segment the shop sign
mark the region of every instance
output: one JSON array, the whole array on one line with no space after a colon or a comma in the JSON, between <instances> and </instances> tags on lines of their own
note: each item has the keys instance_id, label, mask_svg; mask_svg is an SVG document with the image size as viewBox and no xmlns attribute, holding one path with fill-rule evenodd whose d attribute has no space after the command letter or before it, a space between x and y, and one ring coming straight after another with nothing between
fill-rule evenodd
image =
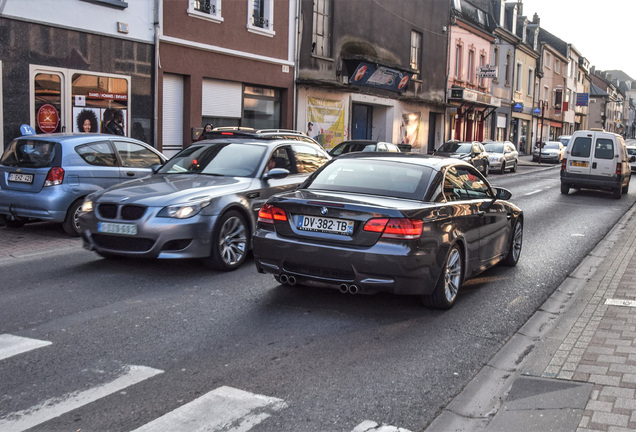
<instances>
[{"instance_id":1,"label":"shop sign","mask_svg":"<svg viewBox=\"0 0 636 432\"><path fill-rule=\"evenodd\" d=\"M479 66L478 69L477 76L483 78L496 78L497 76L498 69L496 66L492 65L482 65L484 66Z\"/></svg>"},{"instance_id":2,"label":"shop sign","mask_svg":"<svg viewBox=\"0 0 636 432\"><path fill-rule=\"evenodd\" d=\"M576 106L588 106L589 104L589 93L577 93Z\"/></svg>"},{"instance_id":3,"label":"shop sign","mask_svg":"<svg viewBox=\"0 0 636 432\"><path fill-rule=\"evenodd\" d=\"M402 92L406 90L411 77L410 73L404 72L394 69L365 62L361 62L358 66L349 80L350 83L358 85L381 88L398 92Z\"/></svg>"},{"instance_id":4,"label":"shop sign","mask_svg":"<svg viewBox=\"0 0 636 432\"><path fill-rule=\"evenodd\" d=\"M59 124L60 119L59 114L57 110L53 105L49 104L45 104L40 107L37 113L37 123L40 130L45 133L51 133L55 132Z\"/></svg>"},{"instance_id":5,"label":"shop sign","mask_svg":"<svg viewBox=\"0 0 636 432\"><path fill-rule=\"evenodd\" d=\"M106 93L104 92L90 92L89 90L87 97L87 98L92 99L104 99L122 101L127 101L128 97L127 94Z\"/></svg>"},{"instance_id":6,"label":"shop sign","mask_svg":"<svg viewBox=\"0 0 636 432\"><path fill-rule=\"evenodd\" d=\"M518 102L514 104L512 109L514 113L515 112L519 113L523 112L524 108L524 104Z\"/></svg>"}]
</instances>

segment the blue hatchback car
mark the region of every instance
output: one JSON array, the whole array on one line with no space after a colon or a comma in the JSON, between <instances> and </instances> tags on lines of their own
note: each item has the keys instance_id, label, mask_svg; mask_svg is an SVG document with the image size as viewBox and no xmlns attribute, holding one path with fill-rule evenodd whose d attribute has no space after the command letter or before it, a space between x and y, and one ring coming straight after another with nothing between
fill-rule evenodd
<instances>
[{"instance_id":1,"label":"blue hatchback car","mask_svg":"<svg viewBox=\"0 0 636 432\"><path fill-rule=\"evenodd\" d=\"M63 133L21 136L12 141L5 150L0 160L0 218L7 227L17 228L32 220L42 220L62 223L65 232L72 236L79 236L78 216L84 197L91 193L128 180L137 179L149 175L153 168L164 163L167 159L154 148L140 141L122 136L85 133Z\"/></svg>"}]
</instances>

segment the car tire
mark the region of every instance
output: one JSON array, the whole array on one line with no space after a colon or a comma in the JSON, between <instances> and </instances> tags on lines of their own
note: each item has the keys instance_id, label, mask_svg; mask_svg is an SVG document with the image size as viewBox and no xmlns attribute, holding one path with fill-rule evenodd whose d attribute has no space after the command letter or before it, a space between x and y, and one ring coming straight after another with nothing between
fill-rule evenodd
<instances>
[{"instance_id":1,"label":"car tire","mask_svg":"<svg viewBox=\"0 0 636 432\"><path fill-rule=\"evenodd\" d=\"M2 220L2 222L6 227L11 228L19 228L25 225L25 224L27 220L25 219L10 219L5 215L0 216Z\"/></svg>"},{"instance_id":2,"label":"car tire","mask_svg":"<svg viewBox=\"0 0 636 432\"><path fill-rule=\"evenodd\" d=\"M514 164L513 165L511 169L511 173L512 171L513 173L517 171L517 161L516 161L512 163Z\"/></svg>"},{"instance_id":3,"label":"car tire","mask_svg":"<svg viewBox=\"0 0 636 432\"><path fill-rule=\"evenodd\" d=\"M425 306L436 309L450 309L453 305L455 301L462 282L463 274L463 259L461 250L458 245L453 245L450 250L443 265L441 274L432 294L427 296L423 296L421 300Z\"/></svg>"},{"instance_id":4,"label":"car tire","mask_svg":"<svg viewBox=\"0 0 636 432\"><path fill-rule=\"evenodd\" d=\"M243 264L246 258L248 250L249 229L245 217L237 211L231 210L222 215L216 223L212 233L212 241L211 254L207 262L213 269L224 271L231 271L236 269Z\"/></svg>"},{"instance_id":5,"label":"car tire","mask_svg":"<svg viewBox=\"0 0 636 432\"><path fill-rule=\"evenodd\" d=\"M483 165L483 169L482 172L485 178L486 176L487 178L489 171L489 163L488 165L487 163Z\"/></svg>"},{"instance_id":6,"label":"car tire","mask_svg":"<svg viewBox=\"0 0 636 432\"><path fill-rule=\"evenodd\" d=\"M500 170L500 174L504 174L506 169L505 161L503 161Z\"/></svg>"},{"instance_id":7,"label":"car tire","mask_svg":"<svg viewBox=\"0 0 636 432\"><path fill-rule=\"evenodd\" d=\"M562 183L561 186L561 194L565 194L567 195L569 193L570 187Z\"/></svg>"},{"instance_id":8,"label":"car tire","mask_svg":"<svg viewBox=\"0 0 636 432\"><path fill-rule=\"evenodd\" d=\"M519 259L521 252L523 240L523 221L518 219L513 227L511 239L508 252L505 259L502 262L503 265L512 267L516 265Z\"/></svg>"},{"instance_id":9,"label":"car tire","mask_svg":"<svg viewBox=\"0 0 636 432\"><path fill-rule=\"evenodd\" d=\"M79 219L79 215L84 198L80 198L73 202L69 208L62 226L64 230L69 236L74 237L80 237Z\"/></svg>"},{"instance_id":10,"label":"car tire","mask_svg":"<svg viewBox=\"0 0 636 432\"><path fill-rule=\"evenodd\" d=\"M622 195L622 186L619 186L619 187L613 190L613 197L616 199L620 199Z\"/></svg>"},{"instance_id":11,"label":"car tire","mask_svg":"<svg viewBox=\"0 0 636 432\"><path fill-rule=\"evenodd\" d=\"M622 189L622 193L624 194L628 194L629 190L629 181Z\"/></svg>"}]
</instances>

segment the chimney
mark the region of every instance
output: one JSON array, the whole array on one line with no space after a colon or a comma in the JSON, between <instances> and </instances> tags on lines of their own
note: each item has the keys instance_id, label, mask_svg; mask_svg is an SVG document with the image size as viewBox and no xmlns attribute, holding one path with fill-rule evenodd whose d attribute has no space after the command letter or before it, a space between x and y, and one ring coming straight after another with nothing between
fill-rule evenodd
<instances>
[{"instance_id":1,"label":"chimney","mask_svg":"<svg viewBox=\"0 0 636 432\"><path fill-rule=\"evenodd\" d=\"M540 19L537 13L535 12L532 23L540 26Z\"/></svg>"},{"instance_id":2,"label":"chimney","mask_svg":"<svg viewBox=\"0 0 636 432\"><path fill-rule=\"evenodd\" d=\"M518 14L519 16L523 16L523 5L522 1L524 0L518 0Z\"/></svg>"}]
</instances>

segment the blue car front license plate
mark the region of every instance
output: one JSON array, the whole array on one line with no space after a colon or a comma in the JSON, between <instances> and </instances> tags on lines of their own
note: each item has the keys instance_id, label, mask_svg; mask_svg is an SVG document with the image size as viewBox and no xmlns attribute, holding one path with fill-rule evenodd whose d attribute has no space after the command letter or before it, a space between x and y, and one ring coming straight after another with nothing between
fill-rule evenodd
<instances>
[{"instance_id":1,"label":"blue car front license plate","mask_svg":"<svg viewBox=\"0 0 636 432\"><path fill-rule=\"evenodd\" d=\"M301 230L331 233L346 235L352 235L354 226L354 221L338 219L318 217L303 215L298 216L297 228Z\"/></svg>"},{"instance_id":2,"label":"blue car front license plate","mask_svg":"<svg viewBox=\"0 0 636 432\"><path fill-rule=\"evenodd\" d=\"M110 223L108 222L99 222L97 226L98 232L103 233L116 234L133 236L137 235L137 226L133 224Z\"/></svg>"}]
</instances>

